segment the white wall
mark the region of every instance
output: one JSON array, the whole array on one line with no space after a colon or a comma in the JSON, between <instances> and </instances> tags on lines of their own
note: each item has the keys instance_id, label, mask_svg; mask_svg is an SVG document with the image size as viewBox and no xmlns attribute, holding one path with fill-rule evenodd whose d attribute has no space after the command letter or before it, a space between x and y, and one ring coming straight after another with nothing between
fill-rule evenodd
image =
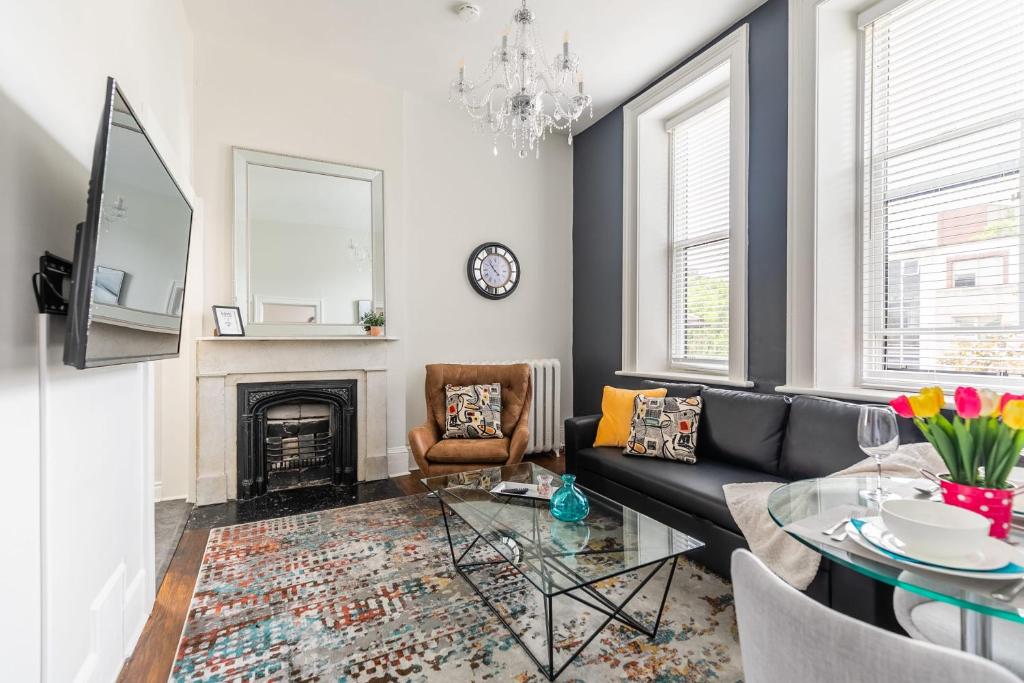
<instances>
[{"instance_id":1,"label":"white wall","mask_svg":"<svg viewBox=\"0 0 1024 683\"><path fill-rule=\"evenodd\" d=\"M79 371L62 366L63 319L38 320L27 284L43 249L71 257L75 224L84 218L89 166L107 75L115 75L145 124L163 130L169 143L163 151L170 165L188 180L192 121L192 59L190 34L180 4L155 0L38 0L24 3L4 2L0 31L0 223L5 247L0 251L0 411L5 432L17 440L5 449L5 501L9 511L3 530L4 561L0 566L5 604L0 620L0 648L6 681L112 681L144 623L153 598L153 381L151 365L135 365ZM48 342L42 364L36 345L40 334Z\"/></svg>"},{"instance_id":2,"label":"white wall","mask_svg":"<svg viewBox=\"0 0 1024 683\"><path fill-rule=\"evenodd\" d=\"M545 143L541 159L519 160L507 150L495 160L490 139L473 134L470 121L460 110L352 76L342 65L206 38L196 25L196 188L206 200L206 305L233 303L232 270L233 217L231 147L236 146L384 170L388 333L402 338L388 346L389 380L388 448L394 454L405 447L408 428L423 420L423 364L438 361L508 360L531 357L557 357L564 367L563 412L571 415L571 149L559 135ZM508 300L492 302L473 294L464 271L472 247L489 240L505 241L519 256L524 274L519 288ZM207 314L205 328L212 333L212 321Z\"/></svg>"},{"instance_id":3,"label":"white wall","mask_svg":"<svg viewBox=\"0 0 1024 683\"><path fill-rule=\"evenodd\" d=\"M387 227L386 246L389 262L387 283L389 334L401 334L402 298L391 294L402 291L403 250L401 245L402 225L402 100L400 92L339 74L334 65L278 52L269 52L253 45L237 45L221 40L209 40L196 35L196 104L195 177L197 191L205 198L207 226L205 241L205 295L207 313L211 304L233 304L233 213L232 146L379 169L384 173L384 208ZM400 411L388 411L388 446L404 444L405 419ZM398 373L389 373L388 405L404 404L404 385ZM401 345L388 343L388 365L403 365ZM205 313L204 327L209 335L214 330L211 314Z\"/></svg>"},{"instance_id":4,"label":"white wall","mask_svg":"<svg viewBox=\"0 0 1024 683\"><path fill-rule=\"evenodd\" d=\"M519 159L504 141L499 141L499 157L492 156L492 139L474 133L467 116L455 106L406 95L404 117L406 196L405 213L408 314L405 326L407 422L412 426L426 419L423 393L424 365L433 362L448 362L558 358L562 366L562 417L572 415L571 325L572 321L572 155L565 136L553 135L544 143L540 158ZM466 261L473 248L486 241L499 241L510 247L521 263L521 281L515 292L505 300L492 301L475 294L466 277Z\"/></svg>"}]
</instances>

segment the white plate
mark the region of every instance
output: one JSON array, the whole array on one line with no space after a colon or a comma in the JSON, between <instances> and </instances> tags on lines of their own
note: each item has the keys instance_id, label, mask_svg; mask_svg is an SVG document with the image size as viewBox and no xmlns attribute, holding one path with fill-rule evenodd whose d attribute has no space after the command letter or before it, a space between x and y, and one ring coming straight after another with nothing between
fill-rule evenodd
<instances>
[{"instance_id":1,"label":"white plate","mask_svg":"<svg viewBox=\"0 0 1024 683\"><path fill-rule=\"evenodd\" d=\"M906 561L906 565L919 569L957 577L976 579L993 579L1006 581L1024 577L1024 571L1014 572L955 569L931 564L922 564ZM1001 548L989 552L1004 553L1005 558L998 566L1004 566L1011 561L1024 567L1024 558L1021 553L1012 546L996 539L988 539L991 543L984 544L987 550L993 542ZM887 559L893 559L861 534L852 523L848 523L846 530L850 538L863 547L876 554ZM876 520L881 526L881 518L868 518L863 528L868 529L867 533L871 533L869 526L871 521ZM891 550L890 552L899 552L903 551ZM948 564L948 560L943 561Z\"/></svg>"},{"instance_id":2,"label":"white plate","mask_svg":"<svg viewBox=\"0 0 1024 683\"><path fill-rule=\"evenodd\" d=\"M989 571L1002 568L1011 562L1011 554L1012 546L987 536L981 539L977 550L961 557L944 557L907 549L902 541L888 530L880 517L865 518L865 523L860 530L863 537L873 544L891 552L911 559L946 568L980 571Z\"/></svg>"}]
</instances>

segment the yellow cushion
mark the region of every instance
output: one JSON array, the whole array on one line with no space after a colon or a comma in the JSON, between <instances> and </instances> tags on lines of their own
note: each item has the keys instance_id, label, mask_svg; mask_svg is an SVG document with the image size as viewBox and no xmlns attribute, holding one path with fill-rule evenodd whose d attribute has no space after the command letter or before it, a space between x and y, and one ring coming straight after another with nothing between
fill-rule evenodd
<instances>
[{"instance_id":1,"label":"yellow cushion","mask_svg":"<svg viewBox=\"0 0 1024 683\"><path fill-rule=\"evenodd\" d=\"M594 446L614 446L625 447L630 433L634 399L639 394L650 397L661 398L666 396L667 392L665 388L642 390L625 389L605 386L602 401L602 417L599 423Z\"/></svg>"}]
</instances>

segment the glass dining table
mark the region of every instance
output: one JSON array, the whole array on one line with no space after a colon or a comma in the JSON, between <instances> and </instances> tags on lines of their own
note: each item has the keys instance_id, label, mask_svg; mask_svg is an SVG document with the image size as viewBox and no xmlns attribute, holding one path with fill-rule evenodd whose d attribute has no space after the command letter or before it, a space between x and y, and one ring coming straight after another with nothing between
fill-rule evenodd
<instances>
[{"instance_id":1,"label":"glass dining table","mask_svg":"<svg viewBox=\"0 0 1024 683\"><path fill-rule=\"evenodd\" d=\"M876 580L960 608L961 650L992 659L991 631L993 617L1024 624L1024 594L1011 601L1000 600L992 594L1007 592L1009 582L986 579L962 579L904 565L893 566L827 543L824 535L822 543L792 533L800 542L834 562ZM860 492L875 488L876 477L832 477L797 481L780 487L769 496L768 511L773 520L782 527L840 506L863 506L877 511L877 505L864 501ZM905 497L927 498L927 494L920 494L909 479L886 478L886 485ZM1008 540L1012 543L1024 543L1024 530L1014 527Z\"/></svg>"}]
</instances>

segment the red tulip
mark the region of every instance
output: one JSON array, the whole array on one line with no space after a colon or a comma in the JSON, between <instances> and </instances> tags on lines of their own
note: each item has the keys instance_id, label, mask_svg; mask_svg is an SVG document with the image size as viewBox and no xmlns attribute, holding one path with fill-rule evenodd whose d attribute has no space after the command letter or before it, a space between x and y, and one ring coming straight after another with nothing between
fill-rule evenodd
<instances>
[{"instance_id":1,"label":"red tulip","mask_svg":"<svg viewBox=\"0 0 1024 683\"><path fill-rule=\"evenodd\" d=\"M915 414L912 408L909 400L907 396L903 395L891 400L889 404L899 416L906 418L914 418Z\"/></svg>"},{"instance_id":2,"label":"red tulip","mask_svg":"<svg viewBox=\"0 0 1024 683\"><path fill-rule=\"evenodd\" d=\"M1004 408L1009 401L1014 400L1024 400L1024 395L1018 394L1005 393L1000 397L999 407L997 412L1000 414L1002 413Z\"/></svg>"},{"instance_id":3,"label":"red tulip","mask_svg":"<svg viewBox=\"0 0 1024 683\"><path fill-rule=\"evenodd\" d=\"M980 416L981 410L981 398L978 390L972 387L967 387L961 386L956 389L954 396L955 407L958 415L965 419L974 419Z\"/></svg>"}]
</instances>

